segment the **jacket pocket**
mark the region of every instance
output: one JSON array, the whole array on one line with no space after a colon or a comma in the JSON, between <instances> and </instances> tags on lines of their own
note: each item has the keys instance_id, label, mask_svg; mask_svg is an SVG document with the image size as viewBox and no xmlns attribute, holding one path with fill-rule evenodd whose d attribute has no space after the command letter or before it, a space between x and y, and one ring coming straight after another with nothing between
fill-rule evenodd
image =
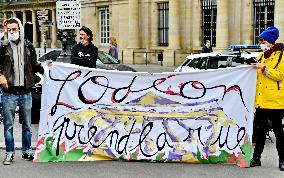
<instances>
[{"instance_id":1,"label":"jacket pocket","mask_svg":"<svg viewBox=\"0 0 284 178\"><path fill-rule=\"evenodd\" d=\"M284 90L272 89L268 89L264 90L261 94L262 100L264 105L269 107L280 106L284 106Z\"/></svg>"}]
</instances>

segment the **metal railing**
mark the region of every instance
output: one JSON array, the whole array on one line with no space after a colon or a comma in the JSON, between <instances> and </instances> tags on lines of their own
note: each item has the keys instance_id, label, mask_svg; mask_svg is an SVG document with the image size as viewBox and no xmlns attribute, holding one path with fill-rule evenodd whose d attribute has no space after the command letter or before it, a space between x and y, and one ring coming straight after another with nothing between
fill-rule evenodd
<instances>
[{"instance_id":1,"label":"metal railing","mask_svg":"<svg viewBox=\"0 0 284 178\"><path fill-rule=\"evenodd\" d=\"M193 53L187 52L180 52L174 51L174 66L178 65L176 63L176 55L179 54L184 54L189 55Z\"/></svg>"},{"instance_id":2,"label":"metal railing","mask_svg":"<svg viewBox=\"0 0 284 178\"><path fill-rule=\"evenodd\" d=\"M148 65L148 54L158 54L156 55L155 56L156 60L162 62L161 63L161 66L163 66L163 51L159 50L153 50L155 51L151 51L137 52L133 51L133 64L135 64L135 54L136 54L140 53L145 54L145 65ZM161 56L160 58L162 59L159 59L158 55L162 55ZM158 56L158 60L157 59Z\"/></svg>"}]
</instances>

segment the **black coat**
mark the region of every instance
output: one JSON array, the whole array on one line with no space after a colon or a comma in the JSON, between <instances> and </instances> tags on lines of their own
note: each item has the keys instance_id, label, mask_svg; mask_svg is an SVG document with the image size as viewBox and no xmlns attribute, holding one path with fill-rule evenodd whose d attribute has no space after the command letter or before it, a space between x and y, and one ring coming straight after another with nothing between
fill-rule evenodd
<instances>
[{"instance_id":1,"label":"black coat","mask_svg":"<svg viewBox=\"0 0 284 178\"><path fill-rule=\"evenodd\" d=\"M202 53L208 53L213 52L212 47L210 45L209 49L205 44L202 49Z\"/></svg>"},{"instance_id":2,"label":"black coat","mask_svg":"<svg viewBox=\"0 0 284 178\"><path fill-rule=\"evenodd\" d=\"M86 46L84 46L81 43L75 44L71 50L71 64L74 64L86 67L92 68L96 68L96 63L98 55L98 48L91 43Z\"/></svg>"}]
</instances>

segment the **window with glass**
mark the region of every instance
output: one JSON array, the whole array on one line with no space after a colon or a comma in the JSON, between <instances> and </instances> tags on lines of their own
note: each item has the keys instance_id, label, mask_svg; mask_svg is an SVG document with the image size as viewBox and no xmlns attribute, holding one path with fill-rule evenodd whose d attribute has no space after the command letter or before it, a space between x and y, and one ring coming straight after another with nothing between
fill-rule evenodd
<instances>
[{"instance_id":1,"label":"window with glass","mask_svg":"<svg viewBox=\"0 0 284 178\"><path fill-rule=\"evenodd\" d=\"M267 27L274 26L274 14L275 4L275 0L254 0L253 5L254 3L254 44L256 44L258 43L258 39L257 38L261 32L265 30Z\"/></svg>"},{"instance_id":2,"label":"window with glass","mask_svg":"<svg viewBox=\"0 0 284 178\"><path fill-rule=\"evenodd\" d=\"M209 40L211 42L211 46L216 46L216 30L217 12L217 4L216 0L202 0L202 40L204 44L206 40Z\"/></svg>"},{"instance_id":3,"label":"window with glass","mask_svg":"<svg viewBox=\"0 0 284 178\"><path fill-rule=\"evenodd\" d=\"M100 43L103 44L109 44L110 29L109 22L110 18L109 15L109 7L101 7L103 8L99 8L100 26Z\"/></svg>"},{"instance_id":4,"label":"window with glass","mask_svg":"<svg viewBox=\"0 0 284 178\"><path fill-rule=\"evenodd\" d=\"M168 38L169 34L168 35L169 29L169 3L167 2L163 3L158 3L159 21L158 29L159 33L159 46L168 46L169 42Z\"/></svg>"}]
</instances>

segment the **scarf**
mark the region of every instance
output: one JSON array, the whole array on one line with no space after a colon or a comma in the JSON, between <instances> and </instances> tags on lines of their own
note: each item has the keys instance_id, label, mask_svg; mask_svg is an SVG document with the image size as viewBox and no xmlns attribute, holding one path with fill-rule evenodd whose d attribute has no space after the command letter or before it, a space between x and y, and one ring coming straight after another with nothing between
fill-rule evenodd
<instances>
[{"instance_id":1,"label":"scarf","mask_svg":"<svg viewBox=\"0 0 284 178\"><path fill-rule=\"evenodd\" d=\"M275 52L280 49L280 44L276 43L278 44L276 44L270 49L264 52L264 58L266 59L270 57L273 52Z\"/></svg>"},{"instance_id":2,"label":"scarf","mask_svg":"<svg viewBox=\"0 0 284 178\"><path fill-rule=\"evenodd\" d=\"M18 43L11 41L10 42L12 50L14 65L13 64L14 72L14 78L13 85L16 86L23 86L25 85L25 81L24 64L24 30L23 26L21 22L18 18L12 18L16 20L17 20L19 27L20 34Z\"/></svg>"}]
</instances>

